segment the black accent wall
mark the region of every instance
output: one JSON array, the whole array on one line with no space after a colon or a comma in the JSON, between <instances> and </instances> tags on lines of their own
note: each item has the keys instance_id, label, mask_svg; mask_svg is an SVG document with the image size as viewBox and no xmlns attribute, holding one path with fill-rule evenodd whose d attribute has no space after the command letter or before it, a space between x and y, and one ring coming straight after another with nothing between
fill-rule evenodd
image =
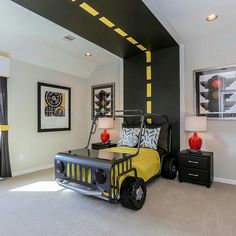
<instances>
[{"instance_id":1,"label":"black accent wall","mask_svg":"<svg viewBox=\"0 0 236 236\"><path fill-rule=\"evenodd\" d=\"M180 74L179 67L180 69L179 56L179 46L174 47L158 50L152 52L152 100L152 112L155 113L167 115L172 126L172 152L177 153L180 148ZM124 109L141 109L146 111L146 59L145 54L124 59Z\"/></svg>"}]
</instances>

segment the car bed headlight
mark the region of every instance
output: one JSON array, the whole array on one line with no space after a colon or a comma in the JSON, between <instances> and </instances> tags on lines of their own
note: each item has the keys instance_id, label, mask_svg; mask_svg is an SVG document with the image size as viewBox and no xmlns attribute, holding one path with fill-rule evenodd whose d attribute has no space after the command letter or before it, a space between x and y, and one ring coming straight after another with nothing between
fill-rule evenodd
<instances>
[{"instance_id":1,"label":"car bed headlight","mask_svg":"<svg viewBox=\"0 0 236 236\"><path fill-rule=\"evenodd\" d=\"M100 184L104 184L106 182L107 176L105 171L101 169L97 169L95 172L95 180Z\"/></svg>"},{"instance_id":2,"label":"car bed headlight","mask_svg":"<svg viewBox=\"0 0 236 236\"><path fill-rule=\"evenodd\" d=\"M65 166L63 162L58 160L56 162L56 169L57 173L62 174L65 170Z\"/></svg>"}]
</instances>

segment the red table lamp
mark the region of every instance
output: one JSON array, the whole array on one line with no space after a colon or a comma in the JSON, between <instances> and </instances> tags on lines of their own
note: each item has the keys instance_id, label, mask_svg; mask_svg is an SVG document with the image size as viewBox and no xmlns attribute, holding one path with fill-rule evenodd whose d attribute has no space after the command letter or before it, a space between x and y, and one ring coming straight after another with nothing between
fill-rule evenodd
<instances>
[{"instance_id":1,"label":"red table lamp","mask_svg":"<svg viewBox=\"0 0 236 236\"><path fill-rule=\"evenodd\" d=\"M190 149L196 150L200 150L202 146L202 139L198 136L197 132L203 132L207 131L207 119L204 115L204 117L198 116L187 116L189 117L185 117L185 131L194 132L192 137L189 138L189 143Z\"/></svg>"},{"instance_id":2,"label":"red table lamp","mask_svg":"<svg viewBox=\"0 0 236 236\"><path fill-rule=\"evenodd\" d=\"M108 142L110 138L110 134L107 131L107 129L109 129L113 128L113 118L112 118L103 117L98 119L98 128L100 128L104 129L100 136L101 138L102 143L104 143L104 144Z\"/></svg>"}]
</instances>

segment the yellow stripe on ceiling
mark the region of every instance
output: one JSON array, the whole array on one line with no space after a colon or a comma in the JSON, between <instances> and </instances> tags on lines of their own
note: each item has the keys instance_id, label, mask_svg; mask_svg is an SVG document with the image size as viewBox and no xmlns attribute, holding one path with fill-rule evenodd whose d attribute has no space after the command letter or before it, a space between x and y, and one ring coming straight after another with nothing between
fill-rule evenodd
<instances>
[{"instance_id":1,"label":"yellow stripe on ceiling","mask_svg":"<svg viewBox=\"0 0 236 236\"><path fill-rule=\"evenodd\" d=\"M149 51L144 52L146 53L146 63L150 63L151 61L151 52Z\"/></svg>"},{"instance_id":2,"label":"yellow stripe on ceiling","mask_svg":"<svg viewBox=\"0 0 236 236\"><path fill-rule=\"evenodd\" d=\"M134 38L130 37L129 37L127 38L126 38L129 42L135 45L135 44L139 44L138 43Z\"/></svg>"},{"instance_id":3,"label":"yellow stripe on ceiling","mask_svg":"<svg viewBox=\"0 0 236 236\"><path fill-rule=\"evenodd\" d=\"M121 29L120 28L116 28L115 30L114 28L114 31L123 37L126 37L128 34Z\"/></svg>"},{"instance_id":4,"label":"yellow stripe on ceiling","mask_svg":"<svg viewBox=\"0 0 236 236\"><path fill-rule=\"evenodd\" d=\"M146 69L146 78L147 80L151 80L152 75L151 70L151 66L147 66Z\"/></svg>"},{"instance_id":5,"label":"yellow stripe on ceiling","mask_svg":"<svg viewBox=\"0 0 236 236\"><path fill-rule=\"evenodd\" d=\"M0 131L9 131L10 127L9 125L0 125Z\"/></svg>"},{"instance_id":6,"label":"yellow stripe on ceiling","mask_svg":"<svg viewBox=\"0 0 236 236\"><path fill-rule=\"evenodd\" d=\"M145 51L147 50L143 45L139 44L137 46L140 50Z\"/></svg>"},{"instance_id":7,"label":"yellow stripe on ceiling","mask_svg":"<svg viewBox=\"0 0 236 236\"><path fill-rule=\"evenodd\" d=\"M147 101L147 113L152 113L152 102L151 101Z\"/></svg>"},{"instance_id":8,"label":"yellow stripe on ceiling","mask_svg":"<svg viewBox=\"0 0 236 236\"><path fill-rule=\"evenodd\" d=\"M111 28L115 26L115 24L113 23L105 17L102 17L98 19L107 26Z\"/></svg>"},{"instance_id":9,"label":"yellow stripe on ceiling","mask_svg":"<svg viewBox=\"0 0 236 236\"><path fill-rule=\"evenodd\" d=\"M85 2L84 2L79 5L79 6L93 16L95 16L99 15L99 12L92 7L88 4ZM135 45L142 51L147 51L147 50L142 44L138 44L138 43L134 38L130 37L128 37L127 40L131 43ZM110 28L114 27L115 25L114 23L109 20L105 17L104 16L99 18L100 21ZM120 28L117 28L113 30L123 37L125 37L129 35ZM150 59L149 54L150 53L146 54Z\"/></svg>"},{"instance_id":10,"label":"yellow stripe on ceiling","mask_svg":"<svg viewBox=\"0 0 236 236\"><path fill-rule=\"evenodd\" d=\"M153 84L149 83L147 85L147 98L150 98L152 95L152 85Z\"/></svg>"},{"instance_id":11,"label":"yellow stripe on ceiling","mask_svg":"<svg viewBox=\"0 0 236 236\"><path fill-rule=\"evenodd\" d=\"M100 13L97 11L89 5L88 4L84 2L85 3L80 4L80 7L86 11L93 16L96 16Z\"/></svg>"}]
</instances>

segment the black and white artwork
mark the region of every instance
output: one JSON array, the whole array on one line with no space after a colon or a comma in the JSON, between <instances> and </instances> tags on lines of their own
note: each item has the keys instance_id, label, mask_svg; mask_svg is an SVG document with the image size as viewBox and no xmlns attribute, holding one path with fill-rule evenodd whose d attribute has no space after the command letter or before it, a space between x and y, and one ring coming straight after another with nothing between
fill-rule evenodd
<instances>
[{"instance_id":1,"label":"black and white artwork","mask_svg":"<svg viewBox=\"0 0 236 236\"><path fill-rule=\"evenodd\" d=\"M57 85L48 84L39 82L38 85L38 132L58 131L71 130L71 90L70 88Z\"/></svg>"},{"instance_id":2,"label":"black and white artwork","mask_svg":"<svg viewBox=\"0 0 236 236\"><path fill-rule=\"evenodd\" d=\"M230 66L230 67L202 70L194 71L195 80L196 86L196 111L197 115L201 116L205 116L213 118L221 118L225 119L236 118L236 66Z\"/></svg>"},{"instance_id":3,"label":"black and white artwork","mask_svg":"<svg viewBox=\"0 0 236 236\"><path fill-rule=\"evenodd\" d=\"M98 85L92 86L92 120L96 114L108 114L108 116L112 116L112 111L114 111L115 107L115 84L114 83L110 84Z\"/></svg>"}]
</instances>

